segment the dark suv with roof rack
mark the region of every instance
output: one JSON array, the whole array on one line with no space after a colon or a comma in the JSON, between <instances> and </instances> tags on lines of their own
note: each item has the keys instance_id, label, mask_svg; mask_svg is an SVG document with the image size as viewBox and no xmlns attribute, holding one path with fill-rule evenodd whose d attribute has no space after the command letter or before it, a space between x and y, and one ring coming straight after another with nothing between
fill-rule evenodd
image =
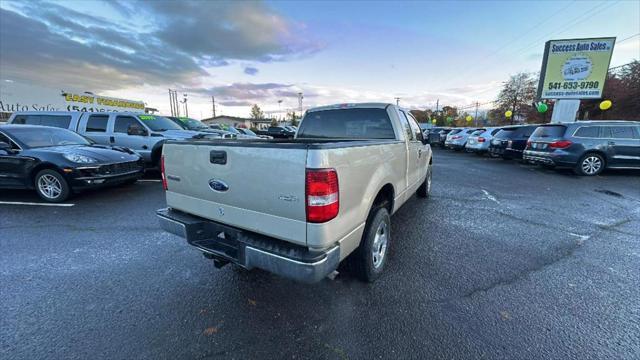
<instances>
[{"instance_id":1,"label":"dark suv with roof rack","mask_svg":"<svg viewBox=\"0 0 640 360\"><path fill-rule=\"evenodd\" d=\"M640 122L636 121L579 121L581 122L549 124L538 127L530 137L523 158L528 161L550 166L571 167L577 174L591 176L599 174L606 168L640 168Z\"/></svg>"}]
</instances>

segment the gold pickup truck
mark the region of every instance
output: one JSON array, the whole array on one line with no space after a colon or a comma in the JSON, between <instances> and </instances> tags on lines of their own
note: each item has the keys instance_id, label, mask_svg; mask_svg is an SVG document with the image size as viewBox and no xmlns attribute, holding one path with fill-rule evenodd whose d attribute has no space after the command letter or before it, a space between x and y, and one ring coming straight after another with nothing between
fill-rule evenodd
<instances>
[{"instance_id":1,"label":"gold pickup truck","mask_svg":"<svg viewBox=\"0 0 640 360\"><path fill-rule=\"evenodd\" d=\"M294 139L219 140L193 139L165 142L161 160L163 185L166 191L167 208L156 211L163 229L186 239L189 244L199 249L219 267L231 262L248 269L259 268L303 282L317 282L333 272L342 260L349 261L363 281L374 281L382 273L392 242L390 216L415 193L428 198L431 187L432 151L415 119L409 111L391 104L377 103L344 104L314 108L307 111Z\"/></svg>"}]
</instances>

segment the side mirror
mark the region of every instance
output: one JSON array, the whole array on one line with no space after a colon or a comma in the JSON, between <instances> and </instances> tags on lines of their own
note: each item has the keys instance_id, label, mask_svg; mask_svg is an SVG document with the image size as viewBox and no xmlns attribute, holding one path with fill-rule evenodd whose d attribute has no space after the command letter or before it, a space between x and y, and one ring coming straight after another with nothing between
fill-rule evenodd
<instances>
[{"instance_id":1,"label":"side mirror","mask_svg":"<svg viewBox=\"0 0 640 360\"><path fill-rule=\"evenodd\" d=\"M0 141L0 153L9 154L15 153L14 152L14 151L11 146L11 145L5 142Z\"/></svg>"},{"instance_id":2,"label":"side mirror","mask_svg":"<svg viewBox=\"0 0 640 360\"><path fill-rule=\"evenodd\" d=\"M127 134L129 135L146 136L147 134L146 130L145 129L140 127L141 126L133 125L129 125L129 126L127 129Z\"/></svg>"}]
</instances>

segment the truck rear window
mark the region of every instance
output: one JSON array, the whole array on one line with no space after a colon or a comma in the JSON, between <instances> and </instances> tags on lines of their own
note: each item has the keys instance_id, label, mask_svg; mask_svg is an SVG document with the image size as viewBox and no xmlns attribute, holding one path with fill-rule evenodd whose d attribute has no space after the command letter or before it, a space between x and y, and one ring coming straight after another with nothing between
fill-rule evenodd
<instances>
[{"instance_id":1,"label":"truck rear window","mask_svg":"<svg viewBox=\"0 0 640 360\"><path fill-rule=\"evenodd\" d=\"M550 126L541 126L536 129L531 136L537 138L556 138L563 137L566 131L566 127L561 125L554 125Z\"/></svg>"},{"instance_id":2,"label":"truck rear window","mask_svg":"<svg viewBox=\"0 0 640 360\"><path fill-rule=\"evenodd\" d=\"M17 115L12 122L14 124L18 124L39 125L55 127L64 128L66 129L69 128L71 120L71 116L55 115Z\"/></svg>"},{"instance_id":3,"label":"truck rear window","mask_svg":"<svg viewBox=\"0 0 640 360\"><path fill-rule=\"evenodd\" d=\"M388 115L386 109L378 108L352 108L348 109L342 109L315 111L307 113L304 118L298 131L297 138L320 138L343 139L396 139L395 134Z\"/></svg>"}]
</instances>

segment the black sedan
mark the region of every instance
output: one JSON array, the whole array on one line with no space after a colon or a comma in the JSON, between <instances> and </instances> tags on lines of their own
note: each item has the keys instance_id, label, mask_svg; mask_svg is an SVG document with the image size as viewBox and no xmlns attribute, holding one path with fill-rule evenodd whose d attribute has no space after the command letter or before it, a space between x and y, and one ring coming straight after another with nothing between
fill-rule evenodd
<instances>
[{"instance_id":1,"label":"black sedan","mask_svg":"<svg viewBox=\"0 0 640 360\"><path fill-rule=\"evenodd\" d=\"M77 191L111 184L132 183L142 176L144 169L142 158L136 153L126 148L96 145L86 138L74 132L65 129L41 126L21 125L0 125L0 189L35 189L41 198L50 202L62 202Z\"/></svg>"}]
</instances>

